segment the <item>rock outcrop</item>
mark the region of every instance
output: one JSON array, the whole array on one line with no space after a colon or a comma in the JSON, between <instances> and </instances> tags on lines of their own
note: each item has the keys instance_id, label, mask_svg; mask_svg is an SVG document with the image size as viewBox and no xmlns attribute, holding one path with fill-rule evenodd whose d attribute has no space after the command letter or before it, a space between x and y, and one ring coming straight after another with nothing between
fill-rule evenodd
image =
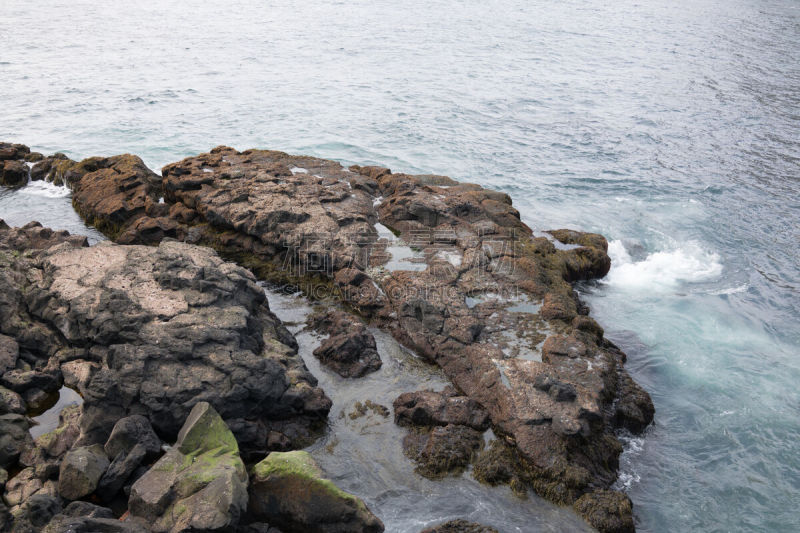
<instances>
[{"instance_id":1,"label":"rock outcrop","mask_svg":"<svg viewBox=\"0 0 800 533\"><path fill-rule=\"evenodd\" d=\"M256 520L263 520L279 528L285 533L379 533L385 531L382 522L370 512L360 499L339 489L331 481L324 478L321 470L308 453L303 451L273 452L262 461L253 467L251 474L251 487L248 514Z\"/></svg>"},{"instance_id":2,"label":"rock outcrop","mask_svg":"<svg viewBox=\"0 0 800 533\"><path fill-rule=\"evenodd\" d=\"M611 265L603 236L561 229L536 235L522 222L508 195L441 176L397 174L381 167L342 167L336 162L269 151L220 148L164 167L160 178L129 155L72 162L59 156L44 159L31 169L33 176L65 181L74 190L73 203L82 216L119 243L154 243L169 237L215 248L219 253L256 272L261 279L295 285L315 299L335 298L372 324L390 331L396 338L442 368L460 392L487 410L491 425L525 473L524 483L555 503L571 505L586 494L608 489L615 479L621 446L614 433L620 428L639 432L652 421L653 407L649 397L624 370L625 355L607 339L574 292L570 283L605 275ZM614 504L606 497L594 502L592 509Z\"/></svg>"}]
</instances>

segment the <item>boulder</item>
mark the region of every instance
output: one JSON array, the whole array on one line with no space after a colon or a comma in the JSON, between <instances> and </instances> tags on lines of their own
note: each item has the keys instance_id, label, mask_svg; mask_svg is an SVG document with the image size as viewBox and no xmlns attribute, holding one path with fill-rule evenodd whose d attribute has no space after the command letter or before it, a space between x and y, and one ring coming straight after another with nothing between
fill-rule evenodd
<instances>
[{"instance_id":1,"label":"boulder","mask_svg":"<svg viewBox=\"0 0 800 533\"><path fill-rule=\"evenodd\" d=\"M97 492L101 500L105 502L110 502L122 488L128 479L145 459L146 453L144 446L140 444L136 444L129 452L120 451L111 463L98 484Z\"/></svg>"},{"instance_id":2,"label":"boulder","mask_svg":"<svg viewBox=\"0 0 800 533\"><path fill-rule=\"evenodd\" d=\"M28 166L22 161L7 160L1 163L4 165L0 174L0 185L4 185L10 187L19 187L25 185L28 180Z\"/></svg>"},{"instance_id":3,"label":"boulder","mask_svg":"<svg viewBox=\"0 0 800 533\"><path fill-rule=\"evenodd\" d=\"M332 311L326 314L311 317L310 322L315 329L329 335L313 353L322 363L344 377L359 377L378 370L382 364L373 336L362 322L350 314L340 311Z\"/></svg>"},{"instance_id":4,"label":"boulder","mask_svg":"<svg viewBox=\"0 0 800 533\"><path fill-rule=\"evenodd\" d=\"M303 451L273 452L252 468L251 485L248 513L257 520L262 520L277 527L285 533L346 533L368 533L385 531L382 522L369 511L362 500L336 487L331 481L324 478L321 470L308 453Z\"/></svg>"},{"instance_id":5,"label":"boulder","mask_svg":"<svg viewBox=\"0 0 800 533\"><path fill-rule=\"evenodd\" d=\"M240 518L247 505L247 489L248 479L235 438L222 419L208 402L200 402L194 406L179 434L177 442L150 470L132 485L129 503L131 516L146 524L155 532L204 531L235 531Z\"/></svg>"},{"instance_id":6,"label":"boulder","mask_svg":"<svg viewBox=\"0 0 800 533\"><path fill-rule=\"evenodd\" d=\"M150 423L146 417L139 415L133 415L121 419L116 423L104 447L108 456L116 458L120 454L127 456L137 445L141 447L145 453L144 460L151 461L158 457L161 452L161 441L155 433Z\"/></svg>"},{"instance_id":7,"label":"boulder","mask_svg":"<svg viewBox=\"0 0 800 533\"><path fill-rule=\"evenodd\" d=\"M99 482L109 465L109 461L101 445L96 444L91 446L73 448L65 454L59 470L58 491L60 496L67 500L77 500L92 494L98 486Z\"/></svg>"},{"instance_id":8,"label":"boulder","mask_svg":"<svg viewBox=\"0 0 800 533\"><path fill-rule=\"evenodd\" d=\"M633 518L632 503L629 497L622 492L610 490L599 490L582 495L573 505L573 509L593 527L601 533L633 533L635 529Z\"/></svg>"}]
</instances>

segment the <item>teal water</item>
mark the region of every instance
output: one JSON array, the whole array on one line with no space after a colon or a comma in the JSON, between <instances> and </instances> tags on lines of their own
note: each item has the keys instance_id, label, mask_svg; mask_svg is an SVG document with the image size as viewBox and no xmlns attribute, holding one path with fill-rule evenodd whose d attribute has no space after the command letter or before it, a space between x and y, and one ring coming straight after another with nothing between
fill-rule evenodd
<instances>
[{"instance_id":1,"label":"teal water","mask_svg":"<svg viewBox=\"0 0 800 533\"><path fill-rule=\"evenodd\" d=\"M539 230L565 226L604 233L612 242L613 268L607 279L581 288L595 316L629 355L628 368L655 399L656 422L643 439L629 439L619 483L632 497L641 531L800 531L800 251L800 6L793 0L516 1L474 2L286 2L274 7L250 0L217 5L130 2L108 8L96 2L4 0L0 20L0 139L23 142L42 152L64 151L73 157L126 152L139 153L152 168L218 145L272 148L353 162L385 164L395 170L440 173L507 191L530 225ZM68 196L34 200L24 191L0 191L0 217L17 224L34 217L49 225L87 231L70 211Z\"/></svg>"}]
</instances>

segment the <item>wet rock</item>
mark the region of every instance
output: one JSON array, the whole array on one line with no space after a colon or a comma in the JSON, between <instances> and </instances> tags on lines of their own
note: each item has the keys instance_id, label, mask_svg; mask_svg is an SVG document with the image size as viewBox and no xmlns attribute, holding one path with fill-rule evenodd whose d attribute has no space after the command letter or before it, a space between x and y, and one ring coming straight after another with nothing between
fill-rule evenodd
<instances>
[{"instance_id":1,"label":"wet rock","mask_svg":"<svg viewBox=\"0 0 800 533\"><path fill-rule=\"evenodd\" d=\"M133 484L129 501L131 516L146 523L154 532L202 531L229 531L235 529L247 505L247 490L248 480L235 438L222 419L208 402L200 402L194 406L179 434L177 442L148 472Z\"/></svg>"},{"instance_id":2,"label":"wet rock","mask_svg":"<svg viewBox=\"0 0 800 533\"><path fill-rule=\"evenodd\" d=\"M508 483L515 492L525 492L523 480L526 476L525 471L518 457L504 441L499 439L493 439L477 456L474 463L473 476L476 480L493 486Z\"/></svg>"},{"instance_id":3,"label":"wet rock","mask_svg":"<svg viewBox=\"0 0 800 533\"><path fill-rule=\"evenodd\" d=\"M66 453L60 465L58 485L58 491L60 496L68 500L76 500L92 494L98 486L99 482L109 465L109 461L101 445L96 445L74 448Z\"/></svg>"},{"instance_id":4,"label":"wet rock","mask_svg":"<svg viewBox=\"0 0 800 533\"><path fill-rule=\"evenodd\" d=\"M438 426L425 433L411 432L403 439L403 449L405 454L417 463L416 471L427 478L437 478L449 474L456 474L463 471L483 444L483 438L480 432L465 426L451 424L446 426Z\"/></svg>"},{"instance_id":5,"label":"wet rock","mask_svg":"<svg viewBox=\"0 0 800 533\"><path fill-rule=\"evenodd\" d=\"M437 392L429 390L405 393L399 396L393 403L396 423L402 425L431 426L444 426L450 424L464 425L480 431L485 431L489 426L489 415L478 403L465 396L459 396L452 387L447 387L443 392Z\"/></svg>"},{"instance_id":6,"label":"wet rock","mask_svg":"<svg viewBox=\"0 0 800 533\"><path fill-rule=\"evenodd\" d=\"M652 400L649 395L637 384L632 379L627 372L623 371L620 377L620 399L617 403L615 412L616 422L619 427L623 427L635 433L641 432L653 421L655 410Z\"/></svg>"},{"instance_id":7,"label":"wet rock","mask_svg":"<svg viewBox=\"0 0 800 533\"><path fill-rule=\"evenodd\" d=\"M28 180L28 168L23 161L6 160L3 163L2 173L0 173L0 185L11 187L17 187L25 185Z\"/></svg>"},{"instance_id":8,"label":"wet rock","mask_svg":"<svg viewBox=\"0 0 800 533\"><path fill-rule=\"evenodd\" d=\"M311 533L376 533L384 531L383 523L370 512L360 499L339 489L330 481L322 477L322 472L307 452L301 451L273 452L265 459L253 467L248 512L255 520L263 520L287 532L301 531Z\"/></svg>"},{"instance_id":9,"label":"wet rock","mask_svg":"<svg viewBox=\"0 0 800 533\"><path fill-rule=\"evenodd\" d=\"M27 448L33 446L33 441L28 431L30 426L28 419L24 415L18 414L11 413L0 415L0 468L7 468L14 465L23 451Z\"/></svg>"},{"instance_id":10,"label":"wet rock","mask_svg":"<svg viewBox=\"0 0 800 533\"><path fill-rule=\"evenodd\" d=\"M120 451L111 463L98 484L97 492L101 500L105 502L110 502L124 485L128 479L145 459L146 453L146 449L141 444L137 444L128 452Z\"/></svg>"},{"instance_id":11,"label":"wet rock","mask_svg":"<svg viewBox=\"0 0 800 533\"><path fill-rule=\"evenodd\" d=\"M359 377L377 370L381 367L382 363L377 351L375 339L364 324L352 315L339 311L332 311L323 315L309 318L313 328L329 335L313 353L325 365L344 377Z\"/></svg>"},{"instance_id":12,"label":"wet rock","mask_svg":"<svg viewBox=\"0 0 800 533\"><path fill-rule=\"evenodd\" d=\"M104 447L108 456L115 458L121 454L128 455L136 446L140 446L146 455L142 459L149 461L158 457L161 452L161 441L155 433L148 419L140 415L133 415L121 419L116 423Z\"/></svg>"},{"instance_id":13,"label":"wet rock","mask_svg":"<svg viewBox=\"0 0 800 533\"><path fill-rule=\"evenodd\" d=\"M356 401L353 406L353 410L348 415L351 420L354 420L366 416L369 411L385 418L389 416L389 410L385 406L376 403L369 399L364 402Z\"/></svg>"},{"instance_id":14,"label":"wet rock","mask_svg":"<svg viewBox=\"0 0 800 533\"><path fill-rule=\"evenodd\" d=\"M6 484L8 480L8 472L4 469L0 468L0 494L2 494L5 488Z\"/></svg>"},{"instance_id":15,"label":"wet rock","mask_svg":"<svg viewBox=\"0 0 800 533\"><path fill-rule=\"evenodd\" d=\"M419 533L498 533L498 530L491 527L476 523L470 522L460 519L455 519L430 528L425 529Z\"/></svg>"},{"instance_id":16,"label":"wet rock","mask_svg":"<svg viewBox=\"0 0 800 533\"><path fill-rule=\"evenodd\" d=\"M572 505L576 512L580 515L593 527L602 533L633 533L635 529L633 519L632 504L630 498L622 492L610 490L599 490L582 496Z\"/></svg>"},{"instance_id":17,"label":"wet rock","mask_svg":"<svg viewBox=\"0 0 800 533\"><path fill-rule=\"evenodd\" d=\"M30 153L30 149L26 145L4 142L0 142L0 161L23 159L26 155Z\"/></svg>"}]
</instances>

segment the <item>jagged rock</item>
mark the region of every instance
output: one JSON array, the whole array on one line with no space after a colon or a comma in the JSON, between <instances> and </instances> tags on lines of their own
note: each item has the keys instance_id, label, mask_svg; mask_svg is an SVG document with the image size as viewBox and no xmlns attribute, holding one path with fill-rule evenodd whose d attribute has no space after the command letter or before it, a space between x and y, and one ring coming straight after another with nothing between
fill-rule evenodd
<instances>
[{"instance_id":1,"label":"jagged rock","mask_svg":"<svg viewBox=\"0 0 800 533\"><path fill-rule=\"evenodd\" d=\"M15 464L22 452L28 447L32 447L33 441L28 431L30 426L28 419L24 415L12 413L0 415L0 468L7 468Z\"/></svg>"},{"instance_id":2,"label":"jagged rock","mask_svg":"<svg viewBox=\"0 0 800 533\"><path fill-rule=\"evenodd\" d=\"M405 454L417 463L416 471L425 477L436 478L449 474L455 474L463 471L483 443L483 438L481 433L466 426L450 424L445 426L438 426L427 432L420 433L411 431L403 440L403 449Z\"/></svg>"},{"instance_id":3,"label":"jagged rock","mask_svg":"<svg viewBox=\"0 0 800 533\"><path fill-rule=\"evenodd\" d=\"M82 409L77 405L70 405L61 410L59 414L59 424L57 428L36 438L33 446L25 449L22 453L19 460L21 464L34 468L35 474L38 478L43 480L59 477L60 463L63 456L76 442L80 434L79 423Z\"/></svg>"},{"instance_id":4,"label":"jagged rock","mask_svg":"<svg viewBox=\"0 0 800 533\"><path fill-rule=\"evenodd\" d=\"M8 473L5 469L1 468L0 469L0 495L4 492L6 484L8 480Z\"/></svg>"},{"instance_id":5,"label":"jagged rock","mask_svg":"<svg viewBox=\"0 0 800 533\"><path fill-rule=\"evenodd\" d=\"M635 529L633 520L632 503L629 497L622 492L610 490L600 490L585 494L572 505L576 512L580 515L593 527L602 533L633 533Z\"/></svg>"},{"instance_id":6,"label":"jagged rock","mask_svg":"<svg viewBox=\"0 0 800 533\"><path fill-rule=\"evenodd\" d=\"M438 525L431 528L424 529L419 533L498 533L498 530L491 527L476 523L470 522L460 519L456 519Z\"/></svg>"},{"instance_id":7,"label":"jagged rock","mask_svg":"<svg viewBox=\"0 0 800 533\"><path fill-rule=\"evenodd\" d=\"M370 512L360 499L339 489L330 481L322 477L322 472L308 453L303 451L273 452L252 468L248 514L258 520L262 520L276 526L286 533L304 532L311 533L378 533L384 531L383 523Z\"/></svg>"},{"instance_id":8,"label":"jagged rock","mask_svg":"<svg viewBox=\"0 0 800 533\"><path fill-rule=\"evenodd\" d=\"M179 434L176 444L143 476L133 484L129 501L129 508L132 516L148 525L154 532L205 531L234 531L247 505L247 476L244 465L238 454L239 450L236 440L217 412L206 402L200 402L194 406Z\"/></svg>"},{"instance_id":9,"label":"jagged rock","mask_svg":"<svg viewBox=\"0 0 800 533\"><path fill-rule=\"evenodd\" d=\"M116 423L104 447L108 456L116 458L119 454L128 455L137 445L141 446L145 454L144 460L154 460L161 452L161 441L153 430L151 424L143 415L133 415L121 419Z\"/></svg>"},{"instance_id":10,"label":"jagged rock","mask_svg":"<svg viewBox=\"0 0 800 533\"><path fill-rule=\"evenodd\" d=\"M309 322L313 328L329 335L313 353L325 365L344 377L359 377L377 370L381 367L382 363L378 353L374 337L360 320L347 313L340 311L331 311L325 314L310 317Z\"/></svg>"},{"instance_id":11,"label":"jagged rock","mask_svg":"<svg viewBox=\"0 0 800 533\"><path fill-rule=\"evenodd\" d=\"M637 384L633 380L627 372L623 371L620 380L620 399L616 405L616 421L618 426L626 428L634 433L638 433L644 430L650 423L653 419L655 410L652 400L649 395Z\"/></svg>"},{"instance_id":12,"label":"jagged rock","mask_svg":"<svg viewBox=\"0 0 800 533\"><path fill-rule=\"evenodd\" d=\"M23 159L26 155L30 153L30 149L26 145L4 142L0 142L0 161L11 160L16 160Z\"/></svg>"},{"instance_id":13,"label":"jagged rock","mask_svg":"<svg viewBox=\"0 0 800 533\"><path fill-rule=\"evenodd\" d=\"M76 500L92 494L98 486L99 482L109 465L109 461L101 445L96 444L91 446L73 448L65 454L60 466L58 485L59 495L68 500Z\"/></svg>"},{"instance_id":14,"label":"jagged rock","mask_svg":"<svg viewBox=\"0 0 800 533\"><path fill-rule=\"evenodd\" d=\"M269 310L264 294L249 272L219 259L211 250L169 241L157 247L122 247L108 243L89 248L78 247L68 235L48 234L38 225L18 229L0 229L0 245L27 250L26 245L51 245L9 259L12 268L0 270L0 288L5 274L8 291L0 291L0 301L5 296L9 304L0 303L4 333L14 337L23 349L40 350L42 359L55 358L45 371L7 371L1 379L10 388L21 390L35 386L48 391L59 383L60 352L81 345L82 366L64 361L71 383L77 386L84 399L79 446L105 442L117 420L131 414L144 414L163 438L174 439L192 404L199 400L209 400L222 413L242 443L245 453L263 454L271 430L285 436L291 443L309 442L330 408L330 403L296 353L296 341ZM30 273L26 276L16 275L17 269Z\"/></svg>"},{"instance_id":15,"label":"jagged rock","mask_svg":"<svg viewBox=\"0 0 800 533\"><path fill-rule=\"evenodd\" d=\"M123 486L128 479L145 459L146 454L146 450L143 445L137 444L128 452L120 451L110 465L99 482L97 491L102 501L107 502L112 500Z\"/></svg>"},{"instance_id":16,"label":"jagged rock","mask_svg":"<svg viewBox=\"0 0 800 533\"><path fill-rule=\"evenodd\" d=\"M432 426L444 426L450 424L464 425L480 431L485 431L489 426L489 415L478 403L464 396L459 396L452 387L447 387L441 392L427 390L401 394L393 403L395 422L401 425Z\"/></svg>"}]
</instances>

